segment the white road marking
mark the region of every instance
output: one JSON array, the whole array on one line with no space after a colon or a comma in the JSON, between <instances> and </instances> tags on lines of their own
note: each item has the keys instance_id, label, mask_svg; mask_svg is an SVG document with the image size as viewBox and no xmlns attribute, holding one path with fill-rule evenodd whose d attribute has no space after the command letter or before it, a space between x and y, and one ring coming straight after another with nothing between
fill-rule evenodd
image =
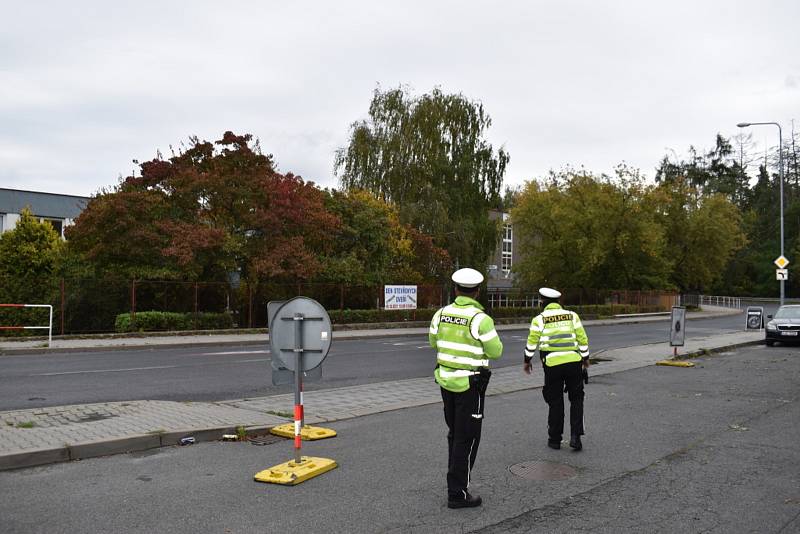
<instances>
[{"instance_id":1,"label":"white road marking","mask_svg":"<svg viewBox=\"0 0 800 534\"><path fill-rule=\"evenodd\" d=\"M201 353L198 355L233 355L256 354L265 354L270 353L270 350L252 350L250 351L239 351L217 352L213 352Z\"/></svg>"},{"instance_id":2,"label":"white road marking","mask_svg":"<svg viewBox=\"0 0 800 534\"><path fill-rule=\"evenodd\" d=\"M171 369L175 368L214 365L227 365L233 363L253 363L270 361L270 358L263 358L261 359L238 360L213 363L205 363L189 365L154 366L133 368L111 369L88 370L64 372L42 373L30 375L28 376L55 376L81 374L127 372L146 370Z\"/></svg>"},{"instance_id":3,"label":"white road marking","mask_svg":"<svg viewBox=\"0 0 800 534\"><path fill-rule=\"evenodd\" d=\"M43 373L32 375L30 376L54 376L78 374L91 373L125 372L145 370L164 369L175 368L179 366L171 365L173 366L157 366L133 368L115 369L89 370L65 372Z\"/></svg>"}]
</instances>

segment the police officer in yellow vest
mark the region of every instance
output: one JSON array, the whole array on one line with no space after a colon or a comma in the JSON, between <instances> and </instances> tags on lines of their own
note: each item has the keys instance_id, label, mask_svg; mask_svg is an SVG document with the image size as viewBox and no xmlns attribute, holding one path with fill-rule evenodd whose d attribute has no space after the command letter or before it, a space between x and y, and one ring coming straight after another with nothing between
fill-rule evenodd
<instances>
[{"instance_id":1,"label":"police officer in yellow vest","mask_svg":"<svg viewBox=\"0 0 800 534\"><path fill-rule=\"evenodd\" d=\"M548 446L559 450L564 426L564 402L563 393L566 388L570 404L570 447L577 451L582 449L581 437L584 433L583 422L583 404L584 396L582 371L588 364L589 349L587 336L577 313L563 309L559 303L561 293L551 288L542 288L538 291L544 300L543 312L532 319L524 355L524 373L531 374L531 360L537 348L544 368L544 379L543 396L549 407L548 420Z\"/></svg>"},{"instance_id":2,"label":"police officer in yellow vest","mask_svg":"<svg viewBox=\"0 0 800 534\"><path fill-rule=\"evenodd\" d=\"M464 268L456 271L452 276L455 287L456 298L453 303L437 311L432 318L429 331L429 342L437 351L437 366L434 373L436 381L440 386L444 407L445 420L448 428L448 466L447 479L449 508L460 508L480 506L482 501L480 497L471 495L468 491L471 473L479 446L484 409L484 398L490 375L489 360L500 358L503 347L492 320L477 301L480 285L483 281L483 275L474 269Z\"/></svg>"}]
</instances>

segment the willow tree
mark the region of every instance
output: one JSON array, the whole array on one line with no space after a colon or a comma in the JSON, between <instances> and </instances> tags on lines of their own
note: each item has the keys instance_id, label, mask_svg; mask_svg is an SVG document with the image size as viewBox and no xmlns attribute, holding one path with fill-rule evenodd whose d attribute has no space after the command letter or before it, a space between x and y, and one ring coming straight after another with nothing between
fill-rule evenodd
<instances>
[{"instance_id":1,"label":"willow tree","mask_svg":"<svg viewBox=\"0 0 800 534\"><path fill-rule=\"evenodd\" d=\"M504 175L509 159L508 153L502 148L496 151L484 137L492 121L480 102L470 100L461 94L444 94L438 88L420 97L410 96L404 87L386 91L376 89L369 110L368 119L352 124L348 145L336 151L335 171L344 189L361 188L399 207L401 220L433 238L435 244L446 249L454 261L481 269L497 245L499 228L496 223L489 220L488 210L498 205Z\"/></svg>"}]
</instances>

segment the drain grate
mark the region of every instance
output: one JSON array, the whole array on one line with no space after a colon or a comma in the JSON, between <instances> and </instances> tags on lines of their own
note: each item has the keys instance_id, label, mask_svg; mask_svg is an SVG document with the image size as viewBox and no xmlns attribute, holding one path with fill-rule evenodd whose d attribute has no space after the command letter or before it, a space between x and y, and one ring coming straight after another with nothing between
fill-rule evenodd
<instances>
[{"instance_id":1,"label":"drain grate","mask_svg":"<svg viewBox=\"0 0 800 534\"><path fill-rule=\"evenodd\" d=\"M541 461L529 461L509 466L509 471L513 474L527 480L552 481L569 479L575 477L577 473L576 469L566 465Z\"/></svg>"},{"instance_id":2,"label":"drain grate","mask_svg":"<svg viewBox=\"0 0 800 534\"><path fill-rule=\"evenodd\" d=\"M279 436L270 434L265 434L267 435L249 437L248 440L252 445L257 445L262 446L271 444L276 443L280 441L285 441L285 439Z\"/></svg>"}]
</instances>

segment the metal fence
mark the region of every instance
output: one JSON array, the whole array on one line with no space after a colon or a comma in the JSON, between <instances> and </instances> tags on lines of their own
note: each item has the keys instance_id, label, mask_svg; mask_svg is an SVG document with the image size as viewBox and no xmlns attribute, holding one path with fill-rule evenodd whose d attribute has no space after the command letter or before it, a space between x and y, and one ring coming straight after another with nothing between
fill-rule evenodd
<instances>
[{"instance_id":1,"label":"metal fence","mask_svg":"<svg viewBox=\"0 0 800 534\"><path fill-rule=\"evenodd\" d=\"M304 296L318 300L327 310L382 310L384 294L382 286L309 283L280 284L268 283L231 285L227 283L77 278L50 278L31 284L35 299L30 290L26 301L53 305L53 332L61 335L114 332L117 315L128 313L132 315L146 311L189 313L228 313L236 328L265 328L267 323L266 302ZM672 292L580 289L563 289L562 303L566 306L620 304L667 310L677 302L678 295ZM488 291L480 299L490 310L500 308L533 308L541 305L537 293L518 290ZM418 284L418 308L440 308L452 299L452 290L449 284ZM19 325L22 318L0 309L0 325ZM4 296L4 288L12 287L9 281L0 279L0 301ZM24 320L39 320L27 316ZM386 312L387 319L394 316Z\"/></svg>"},{"instance_id":2,"label":"metal fence","mask_svg":"<svg viewBox=\"0 0 800 534\"><path fill-rule=\"evenodd\" d=\"M742 298L729 296L713 296L697 294L686 294L680 296L680 304L684 306L691 306L702 307L703 305L742 309Z\"/></svg>"},{"instance_id":3,"label":"metal fence","mask_svg":"<svg viewBox=\"0 0 800 534\"><path fill-rule=\"evenodd\" d=\"M666 310L679 303L680 295L674 292L651 290L617 290L574 288L560 289L562 294L561 303L565 306L608 305L632 305L644 308L660 308ZM520 307L533 308L541 305L541 297L535 292L516 290L495 291L489 290L487 296L487 304L489 308L498 307Z\"/></svg>"},{"instance_id":4,"label":"metal fence","mask_svg":"<svg viewBox=\"0 0 800 534\"><path fill-rule=\"evenodd\" d=\"M383 286L365 286L338 284L300 283L290 284L248 284L244 282L235 286L227 283L108 279L63 279L44 279L33 284L37 297L29 300L53 306L53 332L60 334L76 334L114 332L117 315L129 313L134 317L138 313L149 311L187 313L229 313L236 328L263 328L267 326L266 309L267 301L285 300L298 296L305 296L318 300L327 310L364 309L380 309L383 304ZM437 308L444 305L447 294L447 286L434 284L418 285L418 308ZM0 325L17 325L23 320L17 312L0 310ZM11 286L10 282L0 279L0 301L3 296L3 289Z\"/></svg>"}]
</instances>

